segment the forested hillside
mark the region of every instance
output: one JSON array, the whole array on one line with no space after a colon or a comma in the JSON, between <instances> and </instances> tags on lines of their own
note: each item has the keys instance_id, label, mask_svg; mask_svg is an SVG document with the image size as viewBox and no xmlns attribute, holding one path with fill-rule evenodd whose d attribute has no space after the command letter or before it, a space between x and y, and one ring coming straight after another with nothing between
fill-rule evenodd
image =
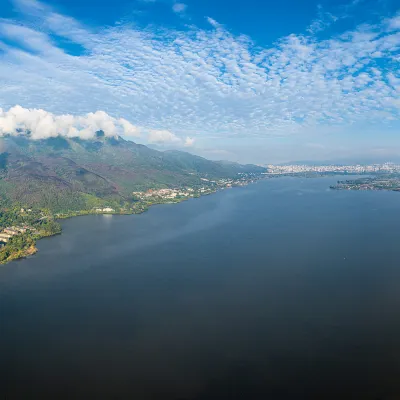
<instances>
[{"instance_id":1,"label":"forested hillside","mask_svg":"<svg viewBox=\"0 0 400 400\"><path fill-rule=\"evenodd\" d=\"M261 167L250 165L245 166L234 163L215 162L183 152L175 151L160 152L124 139L120 137L106 138L100 131L95 140L87 140L59 137L42 140L31 140L28 135L0 137L0 193L2 205L18 203L28 207L32 205L47 208L55 212L70 210L84 210L105 204L120 207L132 202L132 192L158 188L167 188L185 186L196 186L204 184L204 179L234 178L240 173L252 172L256 173L264 171Z\"/></svg>"}]
</instances>

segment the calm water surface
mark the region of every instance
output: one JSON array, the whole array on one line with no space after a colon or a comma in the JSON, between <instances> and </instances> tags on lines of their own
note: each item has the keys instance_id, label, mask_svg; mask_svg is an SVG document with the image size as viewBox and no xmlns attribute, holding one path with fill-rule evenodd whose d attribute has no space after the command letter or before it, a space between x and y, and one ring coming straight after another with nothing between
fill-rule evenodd
<instances>
[{"instance_id":1,"label":"calm water surface","mask_svg":"<svg viewBox=\"0 0 400 400\"><path fill-rule=\"evenodd\" d=\"M133 216L88 216L64 221L62 235L40 241L38 255L0 268L0 398L11 399L51 398L86 399L250 399L400 399L400 193L332 191L327 189L337 178L299 179L283 178L234 189L175 205L156 206L145 214Z\"/></svg>"}]
</instances>

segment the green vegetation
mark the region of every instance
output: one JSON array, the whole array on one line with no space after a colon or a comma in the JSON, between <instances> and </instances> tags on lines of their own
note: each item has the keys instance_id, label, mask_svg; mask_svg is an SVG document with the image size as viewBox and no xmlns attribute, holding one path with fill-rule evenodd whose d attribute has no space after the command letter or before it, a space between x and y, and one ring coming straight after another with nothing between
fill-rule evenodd
<instances>
[{"instance_id":1,"label":"green vegetation","mask_svg":"<svg viewBox=\"0 0 400 400\"><path fill-rule=\"evenodd\" d=\"M107 138L99 132L95 140L83 140L75 138L52 138L45 140L31 140L28 136L2 137L0 143L3 151L0 155L0 234L3 233L3 246L0 250L0 264L32 254L36 251L35 243L39 238L56 234L61 232L61 227L55 220L74 216L98 213L107 213L128 214L145 212L152 204L178 202L212 192L230 182L242 183L250 178L245 176L259 176L265 169L251 165L244 166L235 163L215 162L183 152L172 151L162 152L119 138ZM190 187L192 191L190 196L177 194L173 199L162 196L150 196L134 197L133 192L145 193L149 190L167 189L180 191ZM7 237L7 227L12 231L12 237Z\"/></svg>"},{"instance_id":2,"label":"green vegetation","mask_svg":"<svg viewBox=\"0 0 400 400\"><path fill-rule=\"evenodd\" d=\"M340 190L383 190L400 191L400 174L381 174L376 176L372 177L361 178L353 180L338 181L336 185L331 186L331 189Z\"/></svg>"},{"instance_id":3,"label":"green vegetation","mask_svg":"<svg viewBox=\"0 0 400 400\"><path fill-rule=\"evenodd\" d=\"M10 209L3 209L0 213L0 233L4 235L13 232L8 239L4 236L3 240L7 240L0 249L0 265L10 261L33 254L37 251L35 245L37 240L43 237L54 235L61 232L61 228L60 224L56 222L50 214L48 210L26 209L22 208L18 205Z\"/></svg>"},{"instance_id":4,"label":"green vegetation","mask_svg":"<svg viewBox=\"0 0 400 400\"><path fill-rule=\"evenodd\" d=\"M37 251L35 245L35 241L30 234L21 234L10 239L10 240L0 251L0 264L3 264L19 258L25 257L33 254Z\"/></svg>"},{"instance_id":5,"label":"green vegetation","mask_svg":"<svg viewBox=\"0 0 400 400\"><path fill-rule=\"evenodd\" d=\"M203 185L202 178L212 179L235 178L240 173L263 173L263 168L251 165L243 166L235 163L215 162L183 152L175 151L162 152L119 138L107 138L99 134L95 140L84 140L68 138L53 138L45 140L32 140L25 136L0 138L3 151L0 155L0 205L9 206L16 203L49 209L54 213L63 213L89 211L96 207L110 207L121 212L128 210L132 201L132 192L153 189L170 188L187 186L194 187Z\"/></svg>"}]
</instances>

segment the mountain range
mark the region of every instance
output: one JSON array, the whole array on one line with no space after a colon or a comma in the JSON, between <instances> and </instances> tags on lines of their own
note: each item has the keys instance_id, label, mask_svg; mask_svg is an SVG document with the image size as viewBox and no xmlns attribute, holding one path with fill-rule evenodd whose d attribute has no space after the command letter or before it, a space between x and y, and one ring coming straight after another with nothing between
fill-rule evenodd
<instances>
[{"instance_id":1,"label":"mountain range","mask_svg":"<svg viewBox=\"0 0 400 400\"><path fill-rule=\"evenodd\" d=\"M41 140L32 140L28 134L0 137L0 194L3 205L17 202L25 206L35 205L48 208L54 211L69 210L81 210L108 202L119 203L130 202L134 191L144 191L148 189L204 185L204 179L217 179L238 177L238 173L263 173L264 168L253 165L244 165L223 161L216 162L181 151L158 151L119 137L107 137L100 130L94 139L88 140L77 138L68 138L60 136Z\"/></svg>"}]
</instances>

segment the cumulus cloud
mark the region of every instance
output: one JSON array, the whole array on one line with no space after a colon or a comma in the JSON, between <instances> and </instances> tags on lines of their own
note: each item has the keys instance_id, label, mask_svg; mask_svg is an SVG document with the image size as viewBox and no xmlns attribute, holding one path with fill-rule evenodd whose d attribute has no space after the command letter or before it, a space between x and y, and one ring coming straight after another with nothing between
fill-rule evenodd
<instances>
[{"instance_id":1,"label":"cumulus cloud","mask_svg":"<svg viewBox=\"0 0 400 400\"><path fill-rule=\"evenodd\" d=\"M181 141L182 140L173 133L167 130L149 130L147 139L149 143L162 144L167 144L180 143Z\"/></svg>"},{"instance_id":2,"label":"cumulus cloud","mask_svg":"<svg viewBox=\"0 0 400 400\"><path fill-rule=\"evenodd\" d=\"M183 3L177 3L173 4L172 8L175 13L182 13L187 9L187 5Z\"/></svg>"},{"instance_id":3,"label":"cumulus cloud","mask_svg":"<svg viewBox=\"0 0 400 400\"><path fill-rule=\"evenodd\" d=\"M192 147L194 145L195 141L195 139L190 137L186 137L184 143L184 147Z\"/></svg>"},{"instance_id":4,"label":"cumulus cloud","mask_svg":"<svg viewBox=\"0 0 400 400\"><path fill-rule=\"evenodd\" d=\"M129 137L140 137L141 135L140 130L141 129L136 126L132 125L130 122L123 118L120 118L117 122L121 125L123 134Z\"/></svg>"},{"instance_id":5,"label":"cumulus cloud","mask_svg":"<svg viewBox=\"0 0 400 400\"><path fill-rule=\"evenodd\" d=\"M13 0L21 11L21 20L0 19L0 105L7 108L19 103L26 107L42 107L54 114L41 120L48 135L55 135L54 116L66 113L76 115L102 109L113 115L121 116L148 130L154 130L149 139L156 142L162 137L164 142L199 134L209 137L283 135L334 125L377 124L382 127L400 119L399 52L400 37L398 16L329 36L328 30L321 41L311 32L283 37L274 44L262 48L245 35L236 35L209 17L208 22L217 29L201 29L191 25L186 31L149 28L143 29L127 24L94 31L73 18L61 14L37 1L27 0ZM100 118L110 131L123 129L133 137L138 131L136 127L126 129L123 121L97 117L87 126L66 124L89 136ZM324 27L317 22L310 27L313 33ZM323 17L328 23L335 19L324 12ZM76 46L79 50L72 52L65 42ZM56 43L54 38L66 39ZM9 43L23 44L15 47ZM8 120L1 123L14 124ZM31 37L30 43L23 42Z\"/></svg>"},{"instance_id":6,"label":"cumulus cloud","mask_svg":"<svg viewBox=\"0 0 400 400\"><path fill-rule=\"evenodd\" d=\"M42 109L27 109L17 105L6 111L0 108L0 136L9 135L25 135L29 132L30 139L42 139L59 136L72 137L78 137L84 139L93 139L98 131L103 131L105 136L112 137L120 134L128 136L137 136L140 130L124 119L115 119L103 111L99 111L81 116L76 116L68 114L60 115L56 115Z\"/></svg>"}]
</instances>

